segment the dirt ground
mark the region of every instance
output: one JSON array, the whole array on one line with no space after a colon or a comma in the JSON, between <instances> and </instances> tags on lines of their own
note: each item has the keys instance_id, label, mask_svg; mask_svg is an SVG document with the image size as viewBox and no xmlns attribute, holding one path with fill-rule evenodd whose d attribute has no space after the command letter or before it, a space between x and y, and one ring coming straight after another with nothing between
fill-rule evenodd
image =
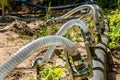
<instances>
[{"instance_id":1,"label":"dirt ground","mask_svg":"<svg viewBox=\"0 0 120 80\"><path fill-rule=\"evenodd\" d=\"M120 45L117 45L112 48L111 49L112 53L111 51L112 59L111 57L112 61L109 66L112 67L112 71L109 72L114 72L112 73L116 76L116 80L120 80Z\"/></svg>"},{"instance_id":2,"label":"dirt ground","mask_svg":"<svg viewBox=\"0 0 120 80\"><path fill-rule=\"evenodd\" d=\"M25 16L20 17L16 16L12 16L8 15L5 16L3 20L0 16L0 58L1 56L0 60L0 64L14 53L19 49L25 45L26 44L35 39L34 37L29 39L24 38L26 39L20 37L19 33L22 31L25 31L29 33L26 33L32 35L31 29L34 33L38 27L39 26L42 24L43 24L43 20L44 20L45 13L41 13L41 14L37 16L38 15L34 15L26 18ZM32 78L33 76L34 80L37 80L37 69L35 68L31 68L32 61L36 58L34 57L36 57L40 55L42 55L44 54L40 52L42 51L38 51L32 55L22 63L16 67L16 69L8 76L7 76L5 80L29 80L31 76ZM118 47L112 48L112 51L111 56L112 54L111 61L109 67L111 67L110 72L111 73L113 73L116 78L116 80L120 80L120 46ZM80 42L78 46L81 47L82 44L83 49L81 49L83 53L85 52L84 49L84 45L81 43ZM65 11L62 13L63 12L59 13L59 11L56 16L58 16L62 14L67 12ZM16 24L19 30L19 32L15 32L17 31L13 28L16 28ZM63 62L61 61L62 62L56 65L62 65ZM54 60L56 60L55 58L54 56ZM55 11L52 12L55 13Z\"/></svg>"}]
</instances>

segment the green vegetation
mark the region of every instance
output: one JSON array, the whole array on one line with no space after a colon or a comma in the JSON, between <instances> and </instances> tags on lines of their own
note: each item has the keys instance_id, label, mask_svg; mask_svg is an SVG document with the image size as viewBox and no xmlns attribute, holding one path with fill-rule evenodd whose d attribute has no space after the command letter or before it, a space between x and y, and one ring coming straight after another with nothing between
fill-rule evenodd
<instances>
[{"instance_id":1,"label":"green vegetation","mask_svg":"<svg viewBox=\"0 0 120 80\"><path fill-rule=\"evenodd\" d=\"M4 4L5 8L7 8L11 5L9 3L13 0L4 0ZM2 0L0 0L0 11L2 8Z\"/></svg>"},{"instance_id":2,"label":"green vegetation","mask_svg":"<svg viewBox=\"0 0 120 80\"><path fill-rule=\"evenodd\" d=\"M112 41L109 43L109 47L112 47L116 45L120 44L120 10L118 9L114 10L110 10L106 12L105 13L107 18L109 22L109 26L110 32L108 33L109 39ZM49 80L54 80L59 77L61 77L63 70L59 68L58 67L57 71L53 68L56 66L52 65L51 67L47 67L46 65L45 70L44 68L42 72L40 72L40 76L42 77L41 80L47 80L49 77ZM75 27L76 28L72 28L65 36L71 40L74 41L82 41L82 39L77 37L81 36L81 34L79 30L78 32L79 29ZM53 26L57 26L53 29L54 31L55 33L58 29L58 26L56 25ZM72 33L73 31L74 36L69 34L70 33ZM61 56L64 60L64 55L63 54ZM94 25L90 24L88 25L92 26ZM60 74L58 74L59 71ZM64 53L63 51L62 53ZM46 77L47 75L47 79Z\"/></svg>"},{"instance_id":3,"label":"green vegetation","mask_svg":"<svg viewBox=\"0 0 120 80\"><path fill-rule=\"evenodd\" d=\"M39 75L39 79L42 80L57 80L61 77L63 72L63 68L56 68L55 65L46 65L48 66L44 66L40 67Z\"/></svg>"},{"instance_id":4,"label":"green vegetation","mask_svg":"<svg viewBox=\"0 0 120 80\"><path fill-rule=\"evenodd\" d=\"M34 80L34 78L32 76L28 79L30 80Z\"/></svg>"},{"instance_id":5,"label":"green vegetation","mask_svg":"<svg viewBox=\"0 0 120 80\"><path fill-rule=\"evenodd\" d=\"M111 47L115 46L116 45L120 44L120 11L118 9L114 11L110 11L112 12L107 14L108 21L109 19L110 30L109 35L108 33L110 40L111 38L111 41L109 45Z\"/></svg>"},{"instance_id":6,"label":"green vegetation","mask_svg":"<svg viewBox=\"0 0 120 80\"><path fill-rule=\"evenodd\" d=\"M8 2L9 1L5 0L4 4L6 5L4 6L8 6ZM2 8L2 0L0 0L0 11Z\"/></svg>"},{"instance_id":7,"label":"green vegetation","mask_svg":"<svg viewBox=\"0 0 120 80\"><path fill-rule=\"evenodd\" d=\"M106 12L105 13L109 22L110 28L109 26L110 30L110 31L108 35L111 40L110 44L109 42L109 47L112 47L118 44L120 44L120 9L119 11L120 7L120 0L97 0L97 2L101 7L102 5L103 10L105 7L110 8L119 8L115 10L110 10ZM62 68L56 68L55 65L48 65L50 66L46 66L40 67L39 76L40 80L53 80L57 79L62 76L63 70ZM39 27L39 32L33 32L27 31L27 32L26 34L26 30L22 32L18 32L21 36L21 37L32 36L30 35L35 36L36 36L35 38L44 36L54 34L58 31L59 26L57 24L53 24L51 27L51 24L48 28L48 26L44 24ZM80 31L77 27L74 27L64 36L73 41L83 41L83 39L79 36L81 36L81 32ZM51 12L50 8L48 8L46 11L45 21L49 19L51 16ZM93 23L91 23L87 25L91 26L90 27L92 32L93 30L94 32L93 28L94 30L93 25ZM5 0L5 7L8 7L9 6L8 1L9 0ZM64 59L65 58L63 54L65 53L63 52L61 52L61 57ZM56 0L58 1L58 5L59 4L63 3L62 0ZM2 0L0 0L0 11L1 9L1 4ZM31 78L28 80L34 80L33 77L29 77ZM95 32L92 33L94 34L92 34L95 39L96 35L94 37ZM50 7L51 3L49 3L49 5ZM16 28L15 30L17 31L18 29ZM79 0L74 0L77 1ZM63 0L65 1L67 0ZM72 61L71 62L72 64Z\"/></svg>"},{"instance_id":8,"label":"green vegetation","mask_svg":"<svg viewBox=\"0 0 120 80\"><path fill-rule=\"evenodd\" d=\"M109 8L114 9L112 8L117 8L120 4L120 2L119 4L120 0L96 0L97 4L98 4L103 8Z\"/></svg>"}]
</instances>

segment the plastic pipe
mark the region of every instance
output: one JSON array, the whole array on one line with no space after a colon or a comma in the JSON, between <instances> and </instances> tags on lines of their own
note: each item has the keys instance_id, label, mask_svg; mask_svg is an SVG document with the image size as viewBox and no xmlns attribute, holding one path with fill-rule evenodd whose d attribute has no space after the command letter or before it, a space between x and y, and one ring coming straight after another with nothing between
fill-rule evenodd
<instances>
[{"instance_id":1,"label":"plastic pipe","mask_svg":"<svg viewBox=\"0 0 120 80\"><path fill-rule=\"evenodd\" d=\"M84 34L85 34L89 33L88 29L84 22L80 20L76 19L72 19L74 20L71 20L64 24L59 30L56 34L56 35L61 36L65 35L69 30L70 29L74 26L74 25L79 27L79 28L83 30ZM53 51L54 53L54 48L55 50L56 46L52 46L48 48L47 51L44 56L43 61L45 61L49 59L50 59L50 56L51 58ZM39 61L38 61L38 64L42 63ZM91 34L87 35L88 36L91 36L89 35ZM85 38L84 40L86 40ZM88 37L88 38L89 38L90 37ZM41 63L39 63L39 62L40 62Z\"/></svg>"},{"instance_id":2,"label":"plastic pipe","mask_svg":"<svg viewBox=\"0 0 120 80\"><path fill-rule=\"evenodd\" d=\"M89 8L92 9L94 15L95 13L96 15L95 8L93 5L89 4L83 4L85 5L81 5L77 7L63 15L62 16L51 19L50 18L47 22L54 20L57 20L55 21L59 20L66 19L75 13L85 8ZM95 16L93 17L95 18ZM95 20L96 20L97 19L95 19Z\"/></svg>"},{"instance_id":3,"label":"plastic pipe","mask_svg":"<svg viewBox=\"0 0 120 80\"><path fill-rule=\"evenodd\" d=\"M35 50L36 52L36 50L44 48L50 46L54 45L57 46L61 46L65 48L70 51L74 52L74 53L78 52L77 49L77 47L69 40L65 38L58 36L46 36L48 37L43 37L35 40L31 42L19 50L10 57L0 65L0 80L4 80L4 79L14 68L28 57L34 53Z\"/></svg>"},{"instance_id":4,"label":"plastic pipe","mask_svg":"<svg viewBox=\"0 0 120 80\"><path fill-rule=\"evenodd\" d=\"M105 27L106 23L108 23L104 17L104 16L101 9L98 5L93 3L94 4L85 4L77 7L63 15L59 17L54 18L54 17L50 19L47 21L48 23L52 21L56 21L63 20L68 18L72 15L79 11L82 11L84 9L90 9L88 10L90 11L85 14L79 17L79 19L85 21L83 22L88 22L92 19L89 17L93 17L94 19L94 23L95 29L99 34L103 34L102 31L103 33L102 28L104 30L108 30L108 27ZM87 21L83 20L85 19L89 19ZM102 25L100 24L102 21ZM105 32L104 34L106 34Z\"/></svg>"},{"instance_id":5,"label":"plastic pipe","mask_svg":"<svg viewBox=\"0 0 120 80\"><path fill-rule=\"evenodd\" d=\"M93 61L93 75L95 75L91 78L88 79L90 80L106 80L107 79L106 76L107 78L106 74L107 76L106 71L107 57L106 53L107 55L107 45L109 41L108 37L106 36L108 31L109 31L108 27L108 23L106 19L105 19L103 14L102 13L100 8L96 5L97 9L99 10L102 15L103 19L105 26L104 24L105 29L103 33L105 34L101 35L101 42L96 45L95 53L97 56L97 58L95 59L93 59L92 63Z\"/></svg>"},{"instance_id":6,"label":"plastic pipe","mask_svg":"<svg viewBox=\"0 0 120 80\"><path fill-rule=\"evenodd\" d=\"M106 53L107 55L106 51L107 53L107 47L106 46L108 42L108 38L106 36L102 36L102 44L101 42L96 45L95 53L97 56L97 58L93 59L92 63L93 61L93 74L94 76L88 80L106 80L106 68L107 58L106 60L107 56ZM103 43L104 43L104 44L103 45Z\"/></svg>"},{"instance_id":7,"label":"plastic pipe","mask_svg":"<svg viewBox=\"0 0 120 80\"><path fill-rule=\"evenodd\" d=\"M109 39L105 36L107 35L102 35L101 38L101 42L100 42L95 46L95 50L94 53L96 54L96 58L95 56L92 61L93 65L93 77L91 78L86 79L89 80L106 80L107 79L106 76L107 78L106 74L107 76L106 71L107 56L106 53L107 55L107 45L109 41ZM73 80L81 80L81 78L79 77L73 77Z\"/></svg>"},{"instance_id":8,"label":"plastic pipe","mask_svg":"<svg viewBox=\"0 0 120 80\"><path fill-rule=\"evenodd\" d=\"M85 4L89 4L94 2L89 2L91 1L87 2L84 2L73 4L63 6L59 6L51 7L49 8L53 10L58 10L70 8L78 6ZM19 2L22 3L23 3L30 6L36 7L42 9L46 9L50 7L46 6L42 6L37 4L34 4L25 0L14 0Z\"/></svg>"},{"instance_id":9,"label":"plastic pipe","mask_svg":"<svg viewBox=\"0 0 120 80\"><path fill-rule=\"evenodd\" d=\"M90 42L92 42L92 41L90 41L91 39L90 39L92 37L90 36L87 26L85 25L85 23L82 21L77 19L73 19L73 20L71 20L64 24L62 27L59 29L59 31L56 33L56 35L61 36L65 35L73 26L76 26L79 27L80 29L78 29L82 31L82 34L85 44L90 44ZM52 54L54 52L54 50L56 48L56 46L50 46L42 59L42 61L40 57L37 57L36 60L34 62L35 62L35 64L33 63L35 65L37 60L37 64L41 64L43 62L49 60L51 58ZM92 70L91 68L93 67L91 67L92 65L91 53L89 53L90 51L89 48L87 48L88 51L87 51L87 62L90 66L89 66L89 69L91 69L90 71ZM83 65L84 63L83 64L80 64L79 62L82 61L82 58L76 59L76 60L74 59L76 63L78 61L79 64L73 65L76 66L76 65L78 66L78 65L80 66ZM82 73L79 73L80 72L83 70L83 72L86 71L86 68L88 68L88 67L85 66L84 68L82 68L82 70L75 70L75 71L78 71L79 74L82 74ZM73 73L71 71L74 71L70 69L74 69L72 67L71 68L69 62L66 63L68 64L68 67L72 75ZM71 55L73 58L74 56L78 56L77 58L79 57L79 53L75 55L73 54ZM68 56L66 56L66 59L68 59ZM90 76L92 75L92 72L90 72L91 74ZM85 68L85 70L83 70ZM75 72L74 74L76 74ZM88 75L87 73L86 75ZM88 46L85 46L88 47ZM87 77L88 77L88 76Z\"/></svg>"},{"instance_id":10,"label":"plastic pipe","mask_svg":"<svg viewBox=\"0 0 120 80\"><path fill-rule=\"evenodd\" d=\"M54 21L56 21L66 19L68 18L75 13L85 8L90 8L91 9L93 13L92 12L94 19L96 23L97 19L96 15L97 15L95 8L96 9L94 5L95 4L83 4L85 5L81 5L77 7L63 15L59 17L53 18L48 20L47 22ZM91 13L91 12L90 11L90 13Z\"/></svg>"}]
</instances>

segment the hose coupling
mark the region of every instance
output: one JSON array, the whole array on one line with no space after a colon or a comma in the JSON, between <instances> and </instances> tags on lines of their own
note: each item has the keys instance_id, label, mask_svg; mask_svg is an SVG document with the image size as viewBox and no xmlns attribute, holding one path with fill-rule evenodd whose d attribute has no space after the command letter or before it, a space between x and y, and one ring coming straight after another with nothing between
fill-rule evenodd
<instances>
[{"instance_id":1,"label":"hose coupling","mask_svg":"<svg viewBox=\"0 0 120 80\"><path fill-rule=\"evenodd\" d=\"M91 70L88 70L91 69L91 65L88 63L86 65L85 60L81 56L79 52L76 55L71 55L71 56L67 54L66 58L67 58L68 71L69 70L70 74L73 79L74 80L74 78L85 79L85 78L88 78L91 77L91 74L90 73L91 73ZM87 65L88 64L88 65Z\"/></svg>"}]
</instances>

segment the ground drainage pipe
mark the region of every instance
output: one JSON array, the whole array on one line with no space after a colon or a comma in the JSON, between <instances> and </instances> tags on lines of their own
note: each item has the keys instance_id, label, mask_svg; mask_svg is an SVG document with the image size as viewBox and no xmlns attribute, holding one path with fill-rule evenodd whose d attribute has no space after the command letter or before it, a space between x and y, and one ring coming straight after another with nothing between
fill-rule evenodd
<instances>
[{"instance_id":1,"label":"ground drainage pipe","mask_svg":"<svg viewBox=\"0 0 120 80\"><path fill-rule=\"evenodd\" d=\"M95 53L97 57L94 59L93 59L92 63L93 61L93 74L94 76L88 80L107 80L106 68L107 64L107 45L109 41L109 40L107 36L109 30L108 25L108 23L103 14L101 8L97 5L95 5L97 9L98 13L98 14L102 14L100 15L103 22L103 25L100 26L104 26L103 30L102 34L103 33L101 36L101 40L95 47Z\"/></svg>"},{"instance_id":2,"label":"ground drainage pipe","mask_svg":"<svg viewBox=\"0 0 120 80\"><path fill-rule=\"evenodd\" d=\"M35 53L33 52L39 49L54 45L57 46L61 46L65 48L67 49L65 50L72 51L72 53L77 53L77 51L78 53L77 48L72 42L65 38L58 36L46 36L48 37L43 37L33 41L25 46L19 50L14 54L10 57L4 62L0 65L0 80L4 80L5 77L19 64L32 54Z\"/></svg>"},{"instance_id":3,"label":"ground drainage pipe","mask_svg":"<svg viewBox=\"0 0 120 80\"><path fill-rule=\"evenodd\" d=\"M107 37L103 35L102 38L102 42L98 43L95 48L95 53L97 57L94 58L92 62L93 62L93 74L94 76L88 80L106 80L106 64L107 60L106 62L107 58L107 54L106 56L107 52L107 46L106 46L108 43L108 38ZM77 80L76 78L75 80Z\"/></svg>"}]
</instances>

